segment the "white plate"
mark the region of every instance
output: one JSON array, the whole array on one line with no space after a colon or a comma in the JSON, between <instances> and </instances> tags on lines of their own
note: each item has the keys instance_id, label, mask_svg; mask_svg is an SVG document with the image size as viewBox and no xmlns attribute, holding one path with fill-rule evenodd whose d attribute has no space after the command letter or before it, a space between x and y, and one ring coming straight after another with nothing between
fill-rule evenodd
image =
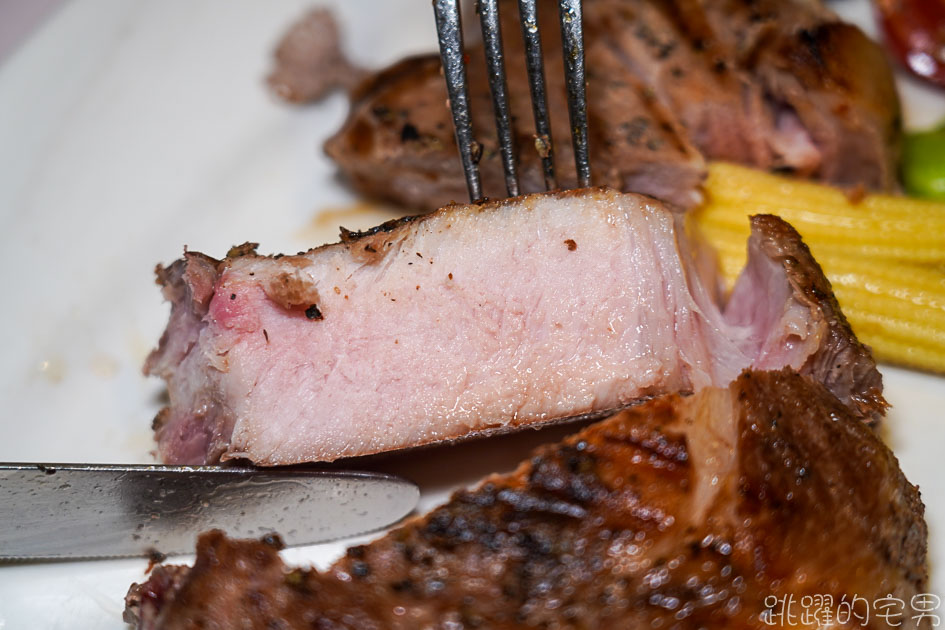
<instances>
[{"instance_id":1,"label":"white plate","mask_svg":"<svg viewBox=\"0 0 945 630\"><path fill-rule=\"evenodd\" d=\"M337 224L361 228L391 217L382 211L346 211L357 199L334 180L334 168L319 150L322 140L343 121L347 102L339 95L316 107L292 108L270 99L263 85L272 48L285 27L308 6L308 0L251 1L205 0L183 3L99 0L69 3L0 68L0 268L4 271L0 329L4 334L0 363L0 461L149 462L153 445L148 424L160 404L161 383L141 376L140 365L165 324L167 309L153 283L153 264L178 257L183 247L219 254L235 243L258 239L264 252L295 251L334 239ZM27 628L121 628L122 598L129 584L144 577L144 560L0 566L0 630ZM888 399L893 403L887 435L910 479L921 486L928 509L933 565L945 565L945 487L938 457L945 440L945 379L885 367ZM381 3L338 2L350 53L365 65L384 65L406 54L435 49L429 0ZM487 472L510 469L536 442L562 434L560 429L426 453L394 465L423 484L422 511L443 500L452 488L473 482ZM942 96L931 96L909 84L907 119L924 126L945 112ZM289 560L324 566L353 541L286 551ZM837 7L862 19L867 13L861 0L844 0ZM933 590L945 596L945 586L934 572Z\"/></svg>"}]
</instances>

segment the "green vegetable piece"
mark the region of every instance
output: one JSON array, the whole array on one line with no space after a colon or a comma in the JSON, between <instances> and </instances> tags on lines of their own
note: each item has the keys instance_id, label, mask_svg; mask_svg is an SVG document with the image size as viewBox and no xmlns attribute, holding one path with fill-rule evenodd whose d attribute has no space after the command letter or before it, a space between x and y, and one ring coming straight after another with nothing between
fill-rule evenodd
<instances>
[{"instance_id":1,"label":"green vegetable piece","mask_svg":"<svg viewBox=\"0 0 945 630\"><path fill-rule=\"evenodd\" d=\"M903 168L904 183L907 193L916 196L945 201L945 124L935 129L917 133L907 134L904 145Z\"/></svg>"}]
</instances>

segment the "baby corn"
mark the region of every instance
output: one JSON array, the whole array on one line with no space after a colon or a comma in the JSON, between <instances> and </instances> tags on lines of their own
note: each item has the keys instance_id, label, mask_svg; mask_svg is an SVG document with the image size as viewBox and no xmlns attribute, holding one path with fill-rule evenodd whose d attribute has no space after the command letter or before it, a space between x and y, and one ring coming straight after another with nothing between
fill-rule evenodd
<instances>
[{"instance_id":1,"label":"baby corn","mask_svg":"<svg viewBox=\"0 0 945 630\"><path fill-rule=\"evenodd\" d=\"M855 200L837 188L782 177L739 166L717 163L710 165L705 204L691 215L694 226L719 250L720 266L730 288L746 260L745 244L749 231L747 216L766 213L781 216L798 230L829 278L843 310L861 341L871 346L879 360L945 373L945 204L874 193Z\"/></svg>"}]
</instances>

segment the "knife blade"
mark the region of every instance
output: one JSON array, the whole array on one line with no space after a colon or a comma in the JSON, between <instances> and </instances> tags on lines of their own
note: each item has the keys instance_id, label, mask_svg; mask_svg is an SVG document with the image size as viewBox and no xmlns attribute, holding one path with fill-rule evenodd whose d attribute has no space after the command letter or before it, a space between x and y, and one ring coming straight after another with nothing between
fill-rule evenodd
<instances>
[{"instance_id":1,"label":"knife blade","mask_svg":"<svg viewBox=\"0 0 945 630\"><path fill-rule=\"evenodd\" d=\"M297 467L262 469L248 467L0 463L0 559L51 559L192 554L198 533L216 527L235 537L257 537L277 532L288 545L319 543L376 530L398 521L415 507L420 493L416 485L395 476L369 472L316 470Z\"/></svg>"}]
</instances>

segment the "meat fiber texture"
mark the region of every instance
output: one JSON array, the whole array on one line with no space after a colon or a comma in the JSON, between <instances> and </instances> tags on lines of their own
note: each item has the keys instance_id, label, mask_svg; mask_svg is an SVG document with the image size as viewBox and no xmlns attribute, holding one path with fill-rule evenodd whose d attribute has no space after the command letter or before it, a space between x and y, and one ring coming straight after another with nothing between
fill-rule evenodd
<instances>
[{"instance_id":1,"label":"meat fiber texture","mask_svg":"<svg viewBox=\"0 0 945 630\"><path fill-rule=\"evenodd\" d=\"M881 380L868 351L856 341L839 311L828 284L795 231L774 216L754 218L750 261L729 305L720 309L691 259L676 216L652 199L601 188L472 205L454 205L424 217L402 220L296 256L259 256L250 245L233 249L222 262L192 251L158 274L173 309L168 327L145 369L167 380L170 403L154 421L161 459L167 462L194 464L244 458L262 466L325 461L462 438L580 416L604 414L653 395L728 384L742 369L790 366L815 376L869 418L881 399Z\"/></svg>"},{"instance_id":2,"label":"meat fiber texture","mask_svg":"<svg viewBox=\"0 0 945 630\"><path fill-rule=\"evenodd\" d=\"M588 131L592 183L648 194L683 208L699 203L706 159L723 160L810 177L849 188L896 189L901 137L900 107L891 67L881 47L819 3L805 0L586 0L583 4L587 75ZM349 118L324 147L351 184L362 192L414 209L431 210L467 194L455 140L439 57L430 55L405 59L370 76L352 92ZM521 27L515 1L500 2L509 96L522 192L545 190L531 107ZM557 3L543 0L539 12L558 185L574 188L576 179L570 135ZM506 194L487 71L481 44L467 36L469 102L476 139L483 149L480 163L484 194L495 199ZM479 20L468 5L467 23L473 36Z\"/></svg>"},{"instance_id":3,"label":"meat fiber texture","mask_svg":"<svg viewBox=\"0 0 945 630\"><path fill-rule=\"evenodd\" d=\"M850 410L815 380L785 369L778 372L746 372L726 388L707 388L692 396L668 395L599 422L559 443L541 447L512 474L491 476L475 489L457 492L446 504L365 546L354 547L325 572L285 567L272 536L262 541L232 541L216 530L200 537L194 567L159 566L144 584L131 586L125 618L143 630L187 628L307 628L412 630L416 628L569 629L683 628L734 629L790 626L887 627L881 619L827 617L857 597L869 602L887 596L906 601L927 590L927 529L918 490L906 480L892 452ZM803 622L797 608L804 600L816 602ZM902 627L916 627L918 617L903 617Z\"/></svg>"}]
</instances>

